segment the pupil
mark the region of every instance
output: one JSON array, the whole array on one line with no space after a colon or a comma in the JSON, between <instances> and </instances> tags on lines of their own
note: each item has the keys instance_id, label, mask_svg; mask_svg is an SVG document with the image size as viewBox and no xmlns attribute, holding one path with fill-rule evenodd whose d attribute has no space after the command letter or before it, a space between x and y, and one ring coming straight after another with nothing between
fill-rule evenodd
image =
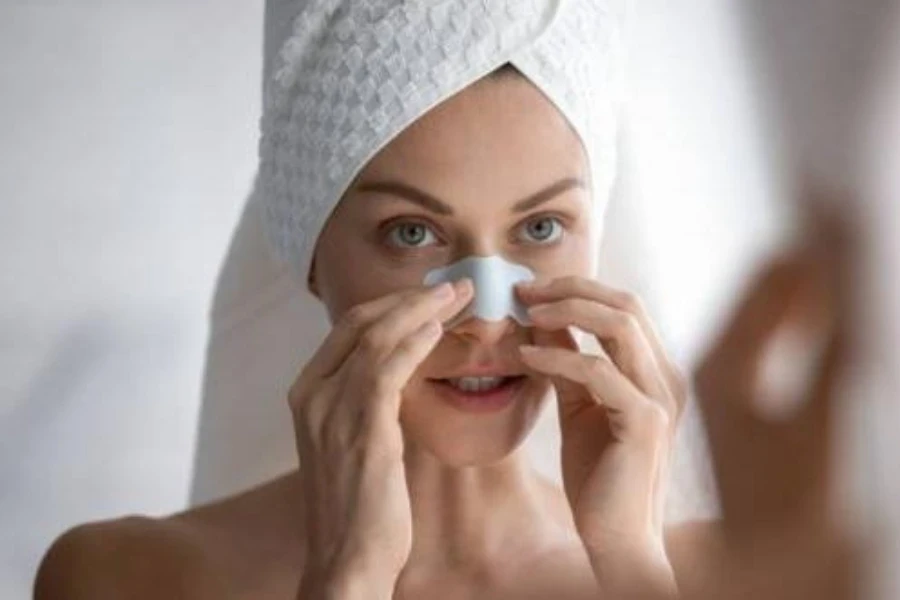
<instances>
[{"instance_id":1,"label":"pupil","mask_svg":"<svg viewBox=\"0 0 900 600\"><path fill-rule=\"evenodd\" d=\"M536 237L540 239L545 239L549 234L552 230L552 227L541 227L541 225L547 225L551 222L545 219L535 222L532 226L532 232L538 231ZM547 231L542 235L539 230L543 228Z\"/></svg>"},{"instance_id":2,"label":"pupil","mask_svg":"<svg viewBox=\"0 0 900 600\"><path fill-rule=\"evenodd\" d=\"M401 237L403 237L405 242L413 244L420 242L423 237L424 232L424 228L420 225L416 224L408 225L401 228L401 233ZM415 231L419 233L419 235L414 235L406 236L402 235L403 233L407 233L411 231Z\"/></svg>"}]
</instances>

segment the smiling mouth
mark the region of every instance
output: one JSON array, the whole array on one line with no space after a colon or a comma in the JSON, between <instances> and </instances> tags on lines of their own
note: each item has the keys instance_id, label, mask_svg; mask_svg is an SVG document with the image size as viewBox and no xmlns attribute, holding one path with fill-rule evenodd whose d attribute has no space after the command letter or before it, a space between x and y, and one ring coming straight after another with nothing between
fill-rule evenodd
<instances>
[{"instance_id":1,"label":"smiling mouth","mask_svg":"<svg viewBox=\"0 0 900 600\"><path fill-rule=\"evenodd\" d=\"M429 379L428 381L436 386L439 396L458 409L468 412L491 412L502 409L513 404L527 380L527 376L522 375L499 378L495 381L485 381L477 385L472 382L453 383L450 379Z\"/></svg>"},{"instance_id":2,"label":"smiling mouth","mask_svg":"<svg viewBox=\"0 0 900 600\"><path fill-rule=\"evenodd\" d=\"M429 381L451 388L458 392L472 395L487 394L522 382L527 377L524 375L513 375L515 376L479 377L474 376L468 377L429 379Z\"/></svg>"}]
</instances>

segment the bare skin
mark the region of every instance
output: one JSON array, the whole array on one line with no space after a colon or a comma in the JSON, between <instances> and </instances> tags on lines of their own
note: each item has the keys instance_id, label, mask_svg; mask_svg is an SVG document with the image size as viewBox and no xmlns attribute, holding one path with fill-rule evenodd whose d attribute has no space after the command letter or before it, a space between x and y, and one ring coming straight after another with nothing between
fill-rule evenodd
<instances>
[{"instance_id":1,"label":"bare skin","mask_svg":"<svg viewBox=\"0 0 900 600\"><path fill-rule=\"evenodd\" d=\"M427 270L472 254L500 254L529 266L544 279L590 276L593 239L588 185L559 187L546 204L514 213L513 204L563 180L588 183L589 175L580 141L551 103L524 79L507 78L475 84L428 113L382 150L361 173L329 221L319 243L310 287L336 322L352 308L419 283ZM551 384L550 372L542 375L517 353L519 344L536 344L535 335L509 321L490 323L473 319L445 332L405 386L399 416L404 441L403 464L408 490L412 544L392 585L394 598L603 598L585 543L585 521L608 528L596 514L578 519L567 491L534 472L520 447L546 403ZM307 564L310 541L304 480L295 471L244 493L161 519L133 517L79 526L58 539L45 557L37 578L35 598L185 597L190 598L295 598ZM457 413L437 400L427 380L488 359L531 374L528 389L510 410L488 416ZM699 523L664 529L664 551L679 584L695 576L700 556L715 550L715 532L709 524ZM453 207L454 215L440 215L390 191L371 189L372 183L400 182L424 191ZM628 357L632 364L657 365L652 336L639 335L641 355ZM556 222L556 243L531 240L530 226ZM413 245L403 238L399 225L428 228L424 243ZM681 406L669 398L666 430L674 429ZM556 377L567 377L565 358L561 353ZM581 488L582 481L570 481L566 488ZM664 393L668 388L659 377L656 387Z\"/></svg>"},{"instance_id":2,"label":"bare skin","mask_svg":"<svg viewBox=\"0 0 900 600\"><path fill-rule=\"evenodd\" d=\"M176 515L159 519L135 516L82 525L61 536L44 559L34 598L145 598L294 599L305 561L303 538L302 497L297 474L289 474L243 493ZM602 598L581 544L568 534L569 510L561 489L550 481L540 481L532 499L542 505L543 536L528 554L509 547L478 565L439 565L406 575L399 581L394 598L446 598L501 599L555 598L577 600ZM696 522L667 528L667 548L679 581L696 581L701 558L713 552L718 542L712 523ZM519 508L510 518L536 518Z\"/></svg>"}]
</instances>

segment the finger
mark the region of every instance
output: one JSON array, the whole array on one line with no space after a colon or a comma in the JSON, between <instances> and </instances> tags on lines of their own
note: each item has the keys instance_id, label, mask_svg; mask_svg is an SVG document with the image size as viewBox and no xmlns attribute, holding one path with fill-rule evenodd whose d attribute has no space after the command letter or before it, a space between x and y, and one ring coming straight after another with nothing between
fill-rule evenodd
<instances>
[{"instance_id":1,"label":"finger","mask_svg":"<svg viewBox=\"0 0 900 600\"><path fill-rule=\"evenodd\" d=\"M345 312L331 330L314 356L304 367L295 385L301 389L307 388L315 382L330 376L340 367L354 348L363 332L389 311L418 297L439 294L441 288L445 289L449 286L436 286L432 288L416 288L381 297L366 303L357 305Z\"/></svg>"},{"instance_id":2,"label":"finger","mask_svg":"<svg viewBox=\"0 0 900 600\"><path fill-rule=\"evenodd\" d=\"M301 398L297 395L290 396L288 403L292 414L298 451L301 456L309 456L312 451L321 447L320 443L325 421L334 404L334 400L340 393L342 385L340 378L328 378L323 380L316 386L315 391Z\"/></svg>"},{"instance_id":3,"label":"finger","mask_svg":"<svg viewBox=\"0 0 900 600\"><path fill-rule=\"evenodd\" d=\"M696 369L694 379L700 403L710 404L712 409L719 405L730 404L732 408L741 407L751 410L754 399L757 376L771 339L787 319L796 303L801 266L794 257L772 261L749 287L729 323Z\"/></svg>"},{"instance_id":4,"label":"finger","mask_svg":"<svg viewBox=\"0 0 900 600\"><path fill-rule=\"evenodd\" d=\"M559 301L530 307L529 312L536 326L543 328L560 329L573 325L591 333L599 339L616 365L644 394L662 403L665 409L675 415L677 407L657 365L653 351L636 317L627 312L612 308L596 301L579 298L568 298Z\"/></svg>"},{"instance_id":5,"label":"finger","mask_svg":"<svg viewBox=\"0 0 900 600\"><path fill-rule=\"evenodd\" d=\"M552 329L548 328L536 328L532 329L532 344L538 346L555 347L577 351L579 350L579 346L575 337L569 328Z\"/></svg>"},{"instance_id":6,"label":"finger","mask_svg":"<svg viewBox=\"0 0 900 600\"><path fill-rule=\"evenodd\" d=\"M370 324L391 308L422 292L418 290L403 290L353 307L343 313L329 332L316 353L303 369L303 379L313 381L327 377L337 370L355 345L357 338Z\"/></svg>"},{"instance_id":7,"label":"finger","mask_svg":"<svg viewBox=\"0 0 900 600\"><path fill-rule=\"evenodd\" d=\"M612 432L618 438L627 433L655 436L663 432L668 428L670 420L668 413L658 404L647 399L630 380L626 377L607 359L556 348L536 348L529 350L527 346L522 353L524 359L536 370L581 384L595 401L607 408Z\"/></svg>"},{"instance_id":8,"label":"finger","mask_svg":"<svg viewBox=\"0 0 900 600\"><path fill-rule=\"evenodd\" d=\"M579 352L579 344L569 328L565 328L553 330L551 329L533 328L531 344L540 347L554 347ZM580 391L577 384L561 377L553 376L549 378L559 397L563 399L568 398L575 398ZM530 369L528 363L522 362L522 366L529 375L543 376L546 374ZM563 407L575 411L581 410L578 406L569 407ZM560 415L565 416L566 412Z\"/></svg>"},{"instance_id":9,"label":"finger","mask_svg":"<svg viewBox=\"0 0 900 600\"><path fill-rule=\"evenodd\" d=\"M838 256L827 265L835 271L823 273L826 279L823 293L828 296L823 302L827 307L820 329L825 332L827 341L821 358L816 368L815 375L806 398L803 414L822 431L828 431L840 384L852 357L855 331L851 322L853 318L853 292L858 289L848 256Z\"/></svg>"},{"instance_id":10,"label":"finger","mask_svg":"<svg viewBox=\"0 0 900 600\"><path fill-rule=\"evenodd\" d=\"M854 343L854 330L851 324L854 317L856 295L861 286L857 278L862 271L860 262L860 227L857 214L847 209L849 194L821 188L812 181L806 181L806 192L798 197L805 217L810 259L821 282L824 308L821 329L827 332L828 341L804 406L823 429L827 427L837 388L851 357Z\"/></svg>"},{"instance_id":11,"label":"finger","mask_svg":"<svg viewBox=\"0 0 900 600\"><path fill-rule=\"evenodd\" d=\"M398 343L431 320L442 321L442 313L462 307L470 300L473 289L469 280L460 280L453 284L454 291L458 291L455 296L448 297L426 292L413 298L406 303L392 307L366 330L358 341L356 351L369 356L367 360L374 364L381 363L393 350Z\"/></svg>"},{"instance_id":12,"label":"finger","mask_svg":"<svg viewBox=\"0 0 900 600\"><path fill-rule=\"evenodd\" d=\"M379 398L371 413L375 419L385 418L394 423L399 418L402 390L418 367L435 347L444 332L440 321L431 320L418 328L396 344L391 353L380 365L369 367L376 371L370 372L367 378L371 382L375 397Z\"/></svg>"},{"instance_id":13,"label":"finger","mask_svg":"<svg viewBox=\"0 0 900 600\"><path fill-rule=\"evenodd\" d=\"M643 303L637 295L626 291L613 288L594 279L573 276L555 279L533 287L521 286L523 300L529 304L567 297L578 297L595 300L616 309L629 313L636 318L651 348L657 364L664 374L672 397L679 403L679 411L683 408L687 395L687 384L681 372L669 357L661 338Z\"/></svg>"},{"instance_id":14,"label":"finger","mask_svg":"<svg viewBox=\"0 0 900 600\"><path fill-rule=\"evenodd\" d=\"M847 350L848 340L840 332L836 332L827 343L822 356L815 370L815 376L797 418L815 430L821 438L831 439L835 402L838 395L838 389L845 371L849 354Z\"/></svg>"},{"instance_id":15,"label":"finger","mask_svg":"<svg viewBox=\"0 0 900 600\"><path fill-rule=\"evenodd\" d=\"M391 305L355 339L351 337L336 337L335 344L351 345L351 355L356 349L356 361L346 358L334 371L310 386L318 389L324 381L339 381L342 386L359 385L351 388L354 395L363 390L371 390L369 379L374 379L373 371L377 371L384 355L405 335L409 335L414 328L410 324L422 327L428 320L439 319L442 309L455 305L460 306L466 301L466 293L471 294L471 285L463 280L449 287L452 295L457 290L463 290L463 294L455 297L439 293L438 288L421 290L413 294L405 294L407 302ZM326 407L320 408L317 404L309 409L310 428L314 431L314 435L321 435L326 420L330 423L357 419L358 403L328 400ZM366 380L359 384L347 384L358 371L362 373ZM328 349L337 357L336 345Z\"/></svg>"}]
</instances>

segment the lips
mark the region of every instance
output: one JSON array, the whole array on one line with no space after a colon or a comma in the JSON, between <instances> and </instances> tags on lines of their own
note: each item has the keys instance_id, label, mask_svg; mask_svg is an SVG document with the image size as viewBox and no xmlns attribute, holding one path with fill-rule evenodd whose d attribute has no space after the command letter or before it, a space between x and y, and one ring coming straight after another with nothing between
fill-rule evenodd
<instances>
[{"instance_id":1,"label":"lips","mask_svg":"<svg viewBox=\"0 0 900 600\"><path fill-rule=\"evenodd\" d=\"M527 380L526 376L521 375L507 378L502 385L488 390L480 391L464 391L452 385L445 379L430 379L429 381L435 385L440 397L455 407L465 412L471 412L480 413L501 410L512 404Z\"/></svg>"},{"instance_id":2,"label":"lips","mask_svg":"<svg viewBox=\"0 0 900 600\"><path fill-rule=\"evenodd\" d=\"M524 375L522 369L509 366L501 366L496 365L492 366L472 366L463 368L456 372L447 374L447 376L440 379L455 379L465 377L514 377ZM431 378L435 381L439 378Z\"/></svg>"},{"instance_id":3,"label":"lips","mask_svg":"<svg viewBox=\"0 0 900 600\"><path fill-rule=\"evenodd\" d=\"M498 389L511 384L515 384L526 377L522 375L495 376L477 376L465 375L467 376L436 379L429 380L444 385L450 386L463 393L476 395L484 392L473 390L464 390L453 382L465 377L482 378L492 377L500 379L499 383L484 391L487 392Z\"/></svg>"}]
</instances>

